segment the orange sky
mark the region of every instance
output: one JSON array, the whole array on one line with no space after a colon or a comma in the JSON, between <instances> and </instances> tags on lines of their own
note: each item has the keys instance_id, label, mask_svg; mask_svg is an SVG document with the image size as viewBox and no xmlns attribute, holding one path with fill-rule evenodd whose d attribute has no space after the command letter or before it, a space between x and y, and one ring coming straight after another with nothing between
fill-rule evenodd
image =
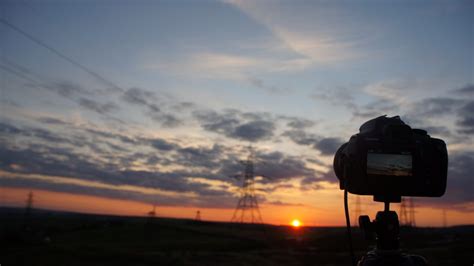
<instances>
[{"instance_id":1,"label":"orange sky","mask_svg":"<svg viewBox=\"0 0 474 266\"><path fill-rule=\"evenodd\" d=\"M70 211L87 213L142 216L151 210L151 205L140 202L114 199L83 195L34 189L34 207L45 209ZM344 224L342 200L337 202L336 207L332 209L327 209L322 206L318 209L305 206L291 206L261 205L261 211L264 222L274 224L288 224L294 219L300 219L303 225L314 226L340 226ZM12 206L21 207L25 205L26 195L32 190L25 188L14 188L4 187L0 189L0 204L4 206ZM442 212L438 209L418 207L416 213L416 221L418 226L442 226ZM161 217L189 218L193 219L198 208L185 207L157 206L157 215ZM202 220L223 221L229 221L234 209L222 209L200 208ZM448 225L472 224L474 220L474 214L450 210L446 213ZM382 203L372 203L369 197L362 199L362 205L363 213L367 213L373 218L377 210L382 208ZM398 204L394 204L393 209L398 211Z\"/></svg>"}]
</instances>

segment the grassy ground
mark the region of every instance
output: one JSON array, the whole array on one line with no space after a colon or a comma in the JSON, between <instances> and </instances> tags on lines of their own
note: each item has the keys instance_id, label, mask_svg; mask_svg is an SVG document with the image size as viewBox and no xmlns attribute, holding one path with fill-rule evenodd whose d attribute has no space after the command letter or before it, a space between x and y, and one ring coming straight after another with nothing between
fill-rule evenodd
<instances>
[{"instance_id":1,"label":"grassy ground","mask_svg":"<svg viewBox=\"0 0 474 266\"><path fill-rule=\"evenodd\" d=\"M258 226L221 223L212 223L173 219L156 219L86 215L42 212L34 214L26 221L21 212L4 210L0 212L1 225L0 238L2 246L0 260L0 265L165 265L349 265L345 228L303 228L295 229L282 226ZM472 242L474 238L474 227L456 227L443 229L415 228L402 228L401 237L401 248L428 258L430 265L472 265L474 250ZM358 257L364 254L369 248L356 228L354 234L354 246Z\"/></svg>"}]
</instances>

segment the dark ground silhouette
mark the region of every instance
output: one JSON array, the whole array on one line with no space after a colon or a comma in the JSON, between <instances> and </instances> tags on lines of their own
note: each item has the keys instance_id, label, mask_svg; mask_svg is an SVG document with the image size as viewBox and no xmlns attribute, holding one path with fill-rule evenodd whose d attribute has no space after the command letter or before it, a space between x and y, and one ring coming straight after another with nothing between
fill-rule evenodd
<instances>
[{"instance_id":1,"label":"dark ground silhouette","mask_svg":"<svg viewBox=\"0 0 474 266\"><path fill-rule=\"evenodd\" d=\"M193 220L138 217L124 217L80 214L33 210L29 219L25 219L24 209L0 208L2 254L0 265L185 265L350 265L344 227L311 227L295 229L284 226L269 226L205 222L197 222ZM474 226L461 226L448 228L401 228L401 249L426 257L431 265L472 265L474 250ZM358 256L364 254L368 247L357 229L354 229L354 247Z\"/></svg>"}]
</instances>

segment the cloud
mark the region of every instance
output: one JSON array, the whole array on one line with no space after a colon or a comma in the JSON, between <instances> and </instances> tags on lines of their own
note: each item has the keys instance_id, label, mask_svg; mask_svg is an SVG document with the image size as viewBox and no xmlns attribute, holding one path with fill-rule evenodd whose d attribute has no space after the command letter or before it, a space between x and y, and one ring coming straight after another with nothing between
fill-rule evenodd
<instances>
[{"instance_id":1,"label":"cloud","mask_svg":"<svg viewBox=\"0 0 474 266\"><path fill-rule=\"evenodd\" d=\"M453 91L462 95L474 95L474 84L468 84L458 89L453 90Z\"/></svg>"},{"instance_id":2,"label":"cloud","mask_svg":"<svg viewBox=\"0 0 474 266\"><path fill-rule=\"evenodd\" d=\"M147 115L153 120L160 123L163 127L176 127L183 122L172 113L168 112L162 108L156 103L159 99L154 92L138 88L132 88L125 90L114 86L103 89L87 89L75 83L68 81L52 82L46 81L33 75L31 71L26 68L13 65L14 69L6 68L10 71L29 81L28 87L45 89L70 100L87 110L95 112L110 120L124 124L125 122L112 115L113 111L119 110L120 106L116 103L108 99L117 96L127 103L145 107ZM104 100L104 95L107 100Z\"/></svg>"},{"instance_id":3,"label":"cloud","mask_svg":"<svg viewBox=\"0 0 474 266\"><path fill-rule=\"evenodd\" d=\"M110 101L102 102L96 94L89 90L87 90L76 84L68 82L59 82L44 86L42 87L54 92L63 97L73 101L86 110L92 111L102 115L105 117L113 119L114 121L123 122L115 117L110 115L113 111L116 111L120 109L118 105L114 102ZM93 99L90 97L96 97Z\"/></svg>"},{"instance_id":4,"label":"cloud","mask_svg":"<svg viewBox=\"0 0 474 266\"><path fill-rule=\"evenodd\" d=\"M214 132L226 135L233 131L236 126L240 124L240 120L234 112L227 112L220 114L215 111L207 110L198 110L193 113L194 117L201 122L201 127L208 131Z\"/></svg>"},{"instance_id":5,"label":"cloud","mask_svg":"<svg viewBox=\"0 0 474 266\"><path fill-rule=\"evenodd\" d=\"M255 87L272 93L279 92L286 92L288 89L277 84L268 84L261 78L263 74L299 72L317 66L334 64L361 57L360 49L354 49L363 43L359 29L356 35L345 31L341 38L341 32L329 31L324 27L316 29L315 25L328 23L326 22L314 23L314 14L305 10L292 11L277 2L260 3L254 3L239 1L228 1L228 7L241 12L248 22L253 24L256 29L263 34L257 38L248 37L244 42L235 42L225 49L218 47L213 49L207 45L205 50L198 45L192 47L178 48L177 55L160 53L154 58L148 58L143 64L145 69L152 70L157 70L161 73L188 77L192 76L207 79L227 79L243 81ZM291 18L295 13L306 13L297 20ZM344 18L347 14L340 14ZM313 12L319 12L313 8Z\"/></svg>"},{"instance_id":6,"label":"cloud","mask_svg":"<svg viewBox=\"0 0 474 266\"><path fill-rule=\"evenodd\" d=\"M255 171L260 175L264 176L264 182L272 183L281 181L285 181L290 180L296 178L311 177L315 177L315 170L307 167L303 159L303 158L295 156L288 156L280 152L273 152L267 153L257 152L256 156L261 162L257 166Z\"/></svg>"},{"instance_id":7,"label":"cloud","mask_svg":"<svg viewBox=\"0 0 474 266\"><path fill-rule=\"evenodd\" d=\"M235 128L233 132L230 132L229 136L240 139L244 140L253 141L263 140L268 139L273 136L273 132L275 129L274 123L267 121L252 121L240 125Z\"/></svg>"},{"instance_id":8,"label":"cloud","mask_svg":"<svg viewBox=\"0 0 474 266\"><path fill-rule=\"evenodd\" d=\"M108 152L105 146L112 150L122 152L126 151L125 147L113 144L110 140L102 139L99 141L94 141L94 139L89 138L82 134L69 134L61 133L64 131L58 131L54 132L48 129L36 127L23 126L21 127L12 125L6 122L0 122L0 134L6 135L7 138L24 139L26 143L33 144L37 143L54 145L58 147L65 146L76 148L87 149L92 152L106 156ZM90 129L79 129L86 133L93 133L88 135L90 137L121 138L126 141L128 139L124 136L111 134ZM41 118L37 121L46 121L53 125L66 126L71 126L71 124L63 121L58 121Z\"/></svg>"},{"instance_id":9,"label":"cloud","mask_svg":"<svg viewBox=\"0 0 474 266\"><path fill-rule=\"evenodd\" d=\"M407 97L411 82L404 80L390 80L388 81L378 82L359 88L336 87L332 88L319 88L310 94L311 98L316 101L343 108L351 112L354 118L360 118L365 119L372 118L387 114L393 114L402 110L407 110L409 107L410 99ZM364 101L359 100L364 95Z\"/></svg>"},{"instance_id":10,"label":"cloud","mask_svg":"<svg viewBox=\"0 0 474 266\"><path fill-rule=\"evenodd\" d=\"M289 92L289 89L279 87L266 84L263 79L262 79L255 77L247 77L248 82L255 87L266 91L272 93L282 93Z\"/></svg>"},{"instance_id":11,"label":"cloud","mask_svg":"<svg viewBox=\"0 0 474 266\"><path fill-rule=\"evenodd\" d=\"M426 130L429 135L436 137L436 136L451 137L452 135L451 131L448 127L442 126L427 126L422 128L425 130Z\"/></svg>"},{"instance_id":12,"label":"cloud","mask_svg":"<svg viewBox=\"0 0 474 266\"><path fill-rule=\"evenodd\" d=\"M362 91L369 100L368 102L362 104L346 100L348 108L352 113L355 118L361 118L365 119L377 117L383 115L394 115L400 112L404 113L418 106L412 102L411 92L421 86L421 84L415 80L394 79L396 80L388 80L372 83L365 86L361 89ZM424 105L420 103L418 105L420 111L429 112L423 109ZM432 104L436 107L436 102ZM345 99L343 95L341 99Z\"/></svg>"},{"instance_id":13,"label":"cloud","mask_svg":"<svg viewBox=\"0 0 474 266\"><path fill-rule=\"evenodd\" d=\"M202 69L203 71L213 73L217 71L221 71L222 69L231 70L239 70L245 68L251 67L260 64L256 58L239 55L235 55L222 53L209 53L203 53L195 54L191 59L189 63L191 65L196 69Z\"/></svg>"},{"instance_id":14,"label":"cloud","mask_svg":"<svg viewBox=\"0 0 474 266\"><path fill-rule=\"evenodd\" d=\"M60 119L54 117L50 117L45 116L35 119L38 121L45 124L56 125L67 125L67 122L64 121Z\"/></svg>"},{"instance_id":15,"label":"cloud","mask_svg":"<svg viewBox=\"0 0 474 266\"><path fill-rule=\"evenodd\" d=\"M336 151L342 144L343 142L341 139L332 137L323 137L308 133L303 130L288 130L283 133L283 135L291 139L295 143L300 145L309 146L318 151L323 155L333 155Z\"/></svg>"},{"instance_id":16,"label":"cloud","mask_svg":"<svg viewBox=\"0 0 474 266\"><path fill-rule=\"evenodd\" d=\"M448 177L447 191L443 199L444 202L459 203L474 202L474 195L472 192L474 188L474 182L472 178L472 174L474 171L474 152L462 152L451 155L449 160Z\"/></svg>"},{"instance_id":17,"label":"cloud","mask_svg":"<svg viewBox=\"0 0 474 266\"><path fill-rule=\"evenodd\" d=\"M88 127L79 128L75 127L72 127L72 129L78 131L82 131L89 135L102 138L105 139L113 140L117 140L123 143L124 144L132 144L134 145L139 144L137 139L126 135L112 132L104 131Z\"/></svg>"},{"instance_id":18,"label":"cloud","mask_svg":"<svg viewBox=\"0 0 474 266\"><path fill-rule=\"evenodd\" d=\"M110 113L119 109L118 105L112 102L102 103L98 102L98 101L86 98L81 97L78 101L79 105L87 109L92 110L100 114L105 114Z\"/></svg>"},{"instance_id":19,"label":"cloud","mask_svg":"<svg viewBox=\"0 0 474 266\"><path fill-rule=\"evenodd\" d=\"M322 155L334 155L337 150L343 143L343 141L338 138L323 138L315 144L315 148L319 150L320 151Z\"/></svg>"},{"instance_id":20,"label":"cloud","mask_svg":"<svg viewBox=\"0 0 474 266\"><path fill-rule=\"evenodd\" d=\"M215 144L210 147L181 147L173 157L173 160L177 163L186 167L199 167L203 169L208 172L207 177L213 179L218 179L225 178L225 176L215 176L213 173L214 169L220 169L223 159L224 161L226 156L225 148L219 144Z\"/></svg>"},{"instance_id":21,"label":"cloud","mask_svg":"<svg viewBox=\"0 0 474 266\"><path fill-rule=\"evenodd\" d=\"M335 88L315 91L310 96L313 100L329 103L335 105L344 107L350 109L354 109L356 106L355 102L355 98L352 91L346 88L342 87Z\"/></svg>"},{"instance_id":22,"label":"cloud","mask_svg":"<svg viewBox=\"0 0 474 266\"><path fill-rule=\"evenodd\" d=\"M177 148L177 145L174 144L167 141L163 139L151 139L150 142L153 147L159 150L164 151L169 151L173 150Z\"/></svg>"},{"instance_id":23,"label":"cloud","mask_svg":"<svg viewBox=\"0 0 474 266\"><path fill-rule=\"evenodd\" d=\"M44 129L27 126L14 126L7 122L0 123L0 134L7 137L0 144L0 157L5 159L0 162L0 170L15 174L28 175L43 175L55 178L66 178L98 182L115 186L130 186L158 188L165 191L198 193L203 196L218 195L228 195L228 189L204 187L190 182L187 178L194 177L225 182L230 187L240 185L239 181L228 177L244 171L239 161L242 157L242 149L215 144L211 146L185 146L178 141L171 141L163 138L136 136L128 136L118 133L103 131L83 125L79 126L62 120L42 116L35 120L55 128ZM257 155L266 164L258 167L261 174L265 176L264 182L268 184L314 175L314 171L306 166L304 159L277 152L270 153L256 150ZM257 119L268 116L266 114L250 113L241 113L234 110L228 110L228 114L238 115L239 119ZM244 137L249 138L261 137L263 133L251 131L253 135ZM5 142L13 136L18 140L14 143Z\"/></svg>"},{"instance_id":24,"label":"cloud","mask_svg":"<svg viewBox=\"0 0 474 266\"><path fill-rule=\"evenodd\" d=\"M55 92L60 95L67 98L71 98L71 100L74 96L83 95L91 95L92 93L88 90L79 85L72 82L66 81L62 81L60 82L56 82L46 87L50 90Z\"/></svg>"},{"instance_id":25,"label":"cloud","mask_svg":"<svg viewBox=\"0 0 474 266\"><path fill-rule=\"evenodd\" d=\"M108 114L112 111L119 109L118 105L111 101L103 102L99 101L97 96L104 91L96 90L96 91L84 88L78 84L69 81L49 82L33 74L33 72L27 68L12 62L2 59L2 61L6 62L8 66L4 69L12 73L21 78L30 81L26 86L36 89L38 88L50 91L64 98L66 98L76 103L85 109L93 111L117 122L124 122ZM92 95L96 97L95 99L91 99Z\"/></svg>"},{"instance_id":26,"label":"cloud","mask_svg":"<svg viewBox=\"0 0 474 266\"><path fill-rule=\"evenodd\" d=\"M231 138L249 141L255 141L266 140L271 138L276 127L275 123L272 118L264 120L265 114L248 113L244 113L234 110L226 110L222 113L218 113L214 111L205 110L195 111L193 116L199 120L202 128L208 131L222 134L230 138Z\"/></svg>"},{"instance_id":27,"label":"cloud","mask_svg":"<svg viewBox=\"0 0 474 266\"><path fill-rule=\"evenodd\" d=\"M276 41L270 45L269 49L284 51L288 54L293 54L293 56L280 63L281 69L294 70L301 70L319 64L329 64L359 58L361 54L356 48L362 41L360 35L356 36L343 28L335 26L342 21L334 21L331 27L332 31L328 31L325 27L318 25L325 25L328 21L316 21L320 16L316 15L327 11L334 12L331 8L321 8L309 10L300 5L290 6L275 2L261 2L237 1L225 1L249 16L272 33ZM332 17L336 20L340 18L344 19L351 16L342 13ZM297 18L293 15L296 13L300 14Z\"/></svg>"},{"instance_id":28,"label":"cloud","mask_svg":"<svg viewBox=\"0 0 474 266\"><path fill-rule=\"evenodd\" d=\"M405 92L410 89L412 85L409 81L405 80L387 80L381 82L369 84L369 85L363 88L363 91L368 94L376 97L380 99L384 99L392 101L392 102L401 104L406 101L404 93Z\"/></svg>"},{"instance_id":29,"label":"cloud","mask_svg":"<svg viewBox=\"0 0 474 266\"><path fill-rule=\"evenodd\" d=\"M36 88L41 88L52 92L64 98L66 98L76 103L84 109L95 112L112 121L126 123L112 115L113 111L119 110L120 106L115 102L108 100L114 96L118 96L127 103L144 106L147 109L146 114L152 119L165 127L176 127L183 122L173 114L162 110L156 103L158 99L155 93L139 88L131 88L125 91L115 86L110 87L103 89L87 89L75 83L68 81L52 82L46 81L36 76L27 68L13 65L9 63L8 71L13 71L13 73L29 81L28 87ZM104 101L104 96L108 99Z\"/></svg>"},{"instance_id":30,"label":"cloud","mask_svg":"<svg viewBox=\"0 0 474 266\"><path fill-rule=\"evenodd\" d=\"M340 181L339 180L336 175L332 166L331 166L329 170L326 172L321 174L320 177L321 180L326 181L331 183L335 183Z\"/></svg>"},{"instance_id":31,"label":"cloud","mask_svg":"<svg viewBox=\"0 0 474 266\"><path fill-rule=\"evenodd\" d=\"M12 125L6 123L0 122L0 133L4 134L13 135L19 134L23 132L18 128Z\"/></svg>"},{"instance_id":32,"label":"cloud","mask_svg":"<svg viewBox=\"0 0 474 266\"><path fill-rule=\"evenodd\" d=\"M386 114L401 115L406 123L415 128L422 128L427 130L429 134L439 137L445 138L451 143L457 143L462 142L466 135L470 135L474 132L474 128L472 119L473 115L472 107L466 95L470 94L473 86L469 84L458 89L449 90L449 95L439 95L420 99L418 98L410 99L409 94L406 90L409 85L404 85L407 81L402 82L388 82L389 85L380 86L376 84L366 87L365 91L377 98L375 100L366 104L357 105L351 110L354 117L367 119ZM406 94L406 96L401 95Z\"/></svg>"},{"instance_id":33,"label":"cloud","mask_svg":"<svg viewBox=\"0 0 474 266\"><path fill-rule=\"evenodd\" d=\"M119 165L92 160L86 158L80 154L66 148L53 148L42 145L36 145L31 147L20 149L9 148L2 145L0 148L0 156L5 159L0 164L0 168L5 171L13 173L30 174L37 174L55 177L66 177L100 182L105 184L118 185L127 185L158 188L166 191L202 193L204 195L206 191L202 184L189 183L186 178L190 176L200 175L199 173L182 170L178 170L173 172L165 172L141 170L128 170L124 169Z\"/></svg>"},{"instance_id":34,"label":"cloud","mask_svg":"<svg viewBox=\"0 0 474 266\"><path fill-rule=\"evenodd\" d=\"M286 126L294 130L303 129L312 127L317 124L316 123L315 121L303 118L286 116L279 116L278 118L283 120L287 120Z\"/></svg>"},{"instance_id":35,"label":"cloud","mask_svg":"<svg viewBox=\"0 0 474 266\"><path fill-rule=\"evenodd\" d=\"M334 184L335 183L339 183L339 179L336 176L333 169L332 164L326 172L317 172L315 176L312 176L306 177L300 180L300 189L304 191L317 190L321 189L323 188L322 183L326 182Z\"/></svg>"},{"instance_id":36,"label":"cloud","mask_svg":"<svg viewBox=\"0 0 474 266\"><path fill-rule=\"evenodd\" d=\"M409 122L415 122L434 134L438 134L447 137L455 137L449 129L442 125L434 125L431 123L436 123L439 117L444 116L452 117L458 127L457 133L464 134L470 134L474 133L474 121L472 117L474 117L474 101L469 101L463 98L445 97L431 97L412 103L405 117ZM471 88L467 86L454 91L462 90L461 95Z\"/></svg>"},{"instance_id":37,"label":"cloud","mask_svg":"<svg viewBox=\"0 0 474 266\"><path fill-rule=\"evenodd\" d=\"M304 204L298 203L291 203L283 202L279 200L275 201L269 201L264 203L277 206L283 206L298 207L305 206Z\"/></svg>"},{"instance_id":38,"label":"cloud","mask_svg":"<svg viewBox=\"0 0 474 266\"><path fill-rule=\"evenodd\" d=\"M176 116L172 114L160 113L150 113L149 116L155 121L161 123L162 126L165 127L172 128L182 125L183 121L179 118Z\"/></svg>"},{"instance_id":39,"label":"cloud","mask_svg":"<svg viewBox=\"0 0 474 266\"><path fill-rule=\"evenodd\" d=\"M50 190L101 196L115 198L122 198L150 202L152 196L139 192L121 191L120 186L130 186L138 188L149 188L178 193L194 193L203 199L188 198L176 200L158 196L159 204L200 204L207 206L222 207L235 198L228 188L241 184L238 180L230 179L229 176L243 171L243 166L238 161L242 156L237 149L216 144L210 147L205 146L187 147L159 138L131 137L87 128L75 128L67 122L41 118L40 121L44 121L58 127L67 127L74 132L59 138L54 132L28 127L16 127L4 122L0 124L1 134L9 136L21 136L28 139L19 146L0 141L0 157L5 159L0 162L0 170L12 174L24 176L17 180L0 179L2 185L36 187ZM266 152L257 150L256 155L265 163L256 167L263 177L262 183L273 184L297 178L314 176L314 170L307 167L303 158L286 155L280 152ZM108 142L119 147L128 146L128 149L118 152L109 152L97 146L93 157L82 149L86 145L91 145L95 138L100 138L100 143ZM212 187L208 184L190 181L190 177L196 177L223 182L229 184L220 188ZM99 187L82 184L78 181L68 182L64 179L98 182ZM47 175L48 180L31 180L30 175ZM160 150L162 153L145 152L147 147ZM131 154L128 150L134 148L136 152ZM171 166L170 170L162 170L167 166ZM246 117L257 117L247 113ZM133 169L140 164L140 170ZM102 186L112 186L114 189L106 188ZM35 140L47 141L42 143ZM76 136L71 140L72 135Z\"/></svg>"},{"instance_id":40,"label":"cloud","mask_svg":"<svg viewBox=\"0 0 474 266\"><path fill-rule=\"evenodd\" d=\"M247 71L254 72L251 70L263 69L264 63L260 60L252 56L248 56L222 52L182 51L183 55L178 58L175 57L169 58L165 55L159 57L158 63L153 62L145 63L145 69L153 70L157 70L180 76L197 76L203 78L209 78L236 79L245 80L246 74Z\"/></svg>"},{"instance_id":41,"label":"cloud","mask_svg":"<svg viewBox=\"0 0 474 266\"><path fill-rule=\"evenodd\" d=\"M156 93L151 91L139 88L134 87L127 90L121 95L122 100L128 103L145 108L145 114L153 120L160 123L163 127L176 127L182 124L182 120L175 115L161 108L166 105L159 98Z\"/></svg>"},{"instance_id":42,"label":"cloud","mask_svg":"<svg viewBox=\"0 0 474 266\"><path fill-rule=\"evenodd\" d=\"M38 138L49 142L58 143L73 143L68 139L53 133L47 130L39 128L23 128L17 127L5 122L0 122L0 134L3 134L9 137L18 137L18 136Z\"/></svg>"},{"instance_id":43,"label":"cloud","mask_svg":"<svg viewBox=\"0 0 474 266\"><path fill-rule=\"evenodd\" d=\"M307 178L303 178L300 182L300 190L305 191L318 190L322 188L321 184L320 186L321 179L317 177L305 177Z\"/></svg>"},{"instance_id":44,"label":"cloud","mask_svg":"<svg viewBox=\"0 0 474 266\"><path fill-rule=\"evenodd\" d=\"M16 178L9 178L0 172L0 185L4 187L23 187L40 189L52 191L95 196L108 198L129 200L153 204L157 204L161 206L188 206L214 208L231 208L235 206L235 199L234 195L226 191L217 191L210 189L206 184L199 184L199 186L208 192L199 196L201 197L187 197L182 194L175 194L163 193L159 191L154 191L153 188L144 188L141 193L138 187L133 191L131 186L129 190L119 187L97 187L80 185L72 183L68 183L60 182L56 177L56 182L50 182L39 179L25 177L20 175L8 174L8 176L12 176Z\"/></svg>"},{"instance_id":45,"label":"cloud","mask_svg":"<svg viewBox=\"0 0 474 266\"><path fill-rule=\"evenodd\" d=\"M156 112L160 112L160 108L155 104L151 101L157 101L156 96L153 92L146 90L138 88L130 88L123 93L122 98L125 101L132 104L141 105L145 106L151 110L149 111Z\"/></svg>"},{"instance_id":46,"label":"cloud","mask_svg":"<svg viewBox=\"0 0 474 266\"><path fill-rule=\"evenodd\" d=\"M300 145L304 145L315 146L320 138L320 137L313 134L307 133L306 131L299 129L295 129L293 130L289 130L284 132L283 135L289 138L295 143Z\"/></svg>"},{"instance_id":47,"label":"cloud","mask_svg":"<svg viewBox=\"0 0 474 266\"><path fill-rule=\"evenodd\" d=\"M419 117L437 117L441 115L445 115L452 114L458 109L461 104L465 102L465 100L446 97L438 97L434 98L430 98L424 99L419 102L413 103L414 107L411 113L415 114Z\"/></svg>"},{"instance_id":48,"label":"cloud","mask_svg":"<svg viewBox=\"0 0 474 266\"><path fill-rule=\"evenodd\" d=\"M459 114L459 119L457 122L457 124L460 128L459 132L465 134L474 134L474 101L470 101L462 107L459 111L458 116Z\"/></svg>"}]
</instances>

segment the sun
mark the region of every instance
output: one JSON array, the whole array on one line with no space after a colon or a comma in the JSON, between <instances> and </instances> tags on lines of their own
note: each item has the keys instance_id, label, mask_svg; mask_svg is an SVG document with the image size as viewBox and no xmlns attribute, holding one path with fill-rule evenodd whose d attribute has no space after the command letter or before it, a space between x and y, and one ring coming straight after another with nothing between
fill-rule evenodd
<instances>
[{"instance_id":1,"label":"sun","mask_svg":"<svg viewBox=\"0 0 474 266\"><path fill-rule=\"evenodd\" d=\"M301 222L297 219L295 219L291 221L291 225L296 228L300 227L301 226Z\"/></svg>"}]
</instances>

